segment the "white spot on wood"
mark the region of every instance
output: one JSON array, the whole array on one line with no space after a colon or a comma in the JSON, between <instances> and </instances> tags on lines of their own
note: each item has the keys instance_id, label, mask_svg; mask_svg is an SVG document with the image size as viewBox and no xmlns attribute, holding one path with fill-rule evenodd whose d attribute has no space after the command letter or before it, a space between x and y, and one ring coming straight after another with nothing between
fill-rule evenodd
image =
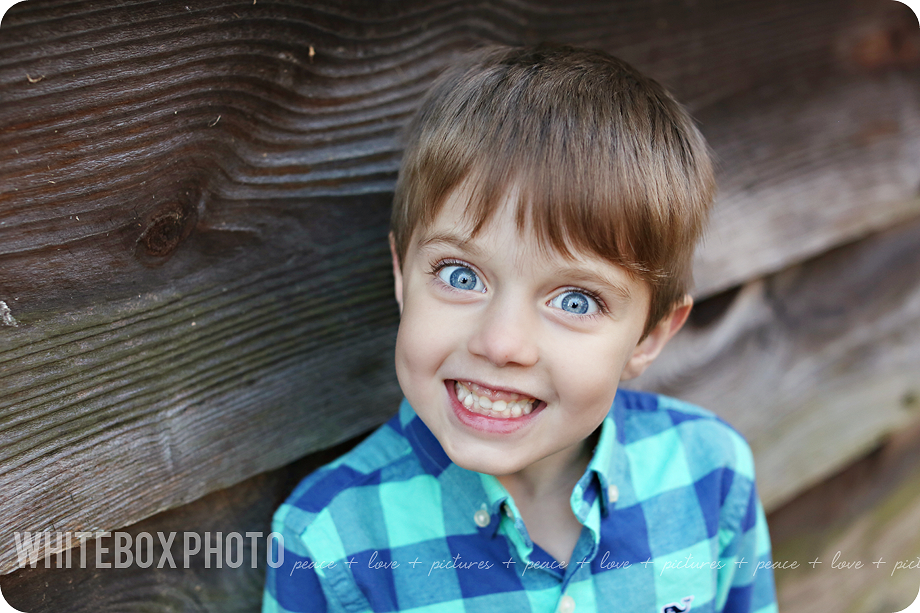
<instances>
[{"instance_id":1,"label":"white spot on wood","mask_svg":"<svg viewBox=\"0 0 920 613\"><path fill-rule=\"evenodd\" d=\"M19 324L13 316L9 307L4 301L0 301L0 324L7 326L18 327Z\"/></svg>"}]
</instances>

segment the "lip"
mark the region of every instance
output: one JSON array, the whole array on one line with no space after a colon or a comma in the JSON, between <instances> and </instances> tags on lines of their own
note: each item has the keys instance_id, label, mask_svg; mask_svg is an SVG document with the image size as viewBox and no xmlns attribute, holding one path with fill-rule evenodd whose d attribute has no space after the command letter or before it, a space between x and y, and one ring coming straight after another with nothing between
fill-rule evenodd
<instances>
[{"instance_id":1,"label":"lip","mask_svg":"<svg viewBox=\"0 0 920 613\"><path fill-rule=\"evenodd\" d=\"M455 415L461 424L480 432L490 434L507 435L528 427L545 406L545 402L539 401L531 413L515 418L495 418L473 412L466 409L456 396L455 387L455 380L445 380L444 382L450 405ZM524 393L506 388L491 388L497 391L527 395Z\"/></svg>"}]
</instances>

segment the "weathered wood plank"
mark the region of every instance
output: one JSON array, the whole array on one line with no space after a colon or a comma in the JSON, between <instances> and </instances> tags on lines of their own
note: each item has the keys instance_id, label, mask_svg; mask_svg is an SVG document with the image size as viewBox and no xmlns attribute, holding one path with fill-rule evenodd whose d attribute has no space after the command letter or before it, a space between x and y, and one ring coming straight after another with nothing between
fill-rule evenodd
<instances>
[{"instance_id":1,"label":"weathered wood plank","mask_svg":"<svg viewBox=\"0 0 920 613\"><path fill-rule=\"evenodd\" d=\"M915 420L909 427L891 437L865 457L788 503L768 517L771 526L775 561L800 561L799 569L777 570L778 604L783 613L809 613L818 610L846 613L887 613L905 610L916 597L920 574L918 556L920 545L920 424ZM854 564L851 568L841 567L842 560ZM832 563L840 551L836 568ZM855 568L856 561L863 563L861 568Z\"/></svg>"},{"instance_id":2,"label":"weathered wood plank","mask_svg":"<svg viewBox=\"0 0 920 613\"><path fill-rule=\"evenodd\" d=\"M796 95L794 82L768 95L736 99L699 113L720 162L720 195L705 242L695 261L696 295L704 297L761 275L772 273L828 249L895 225L920 213L920 70L908 75L868 80L840 76L809 95ZM711 114L719 119L705 121Z\"/></svg>"},{"instance_id":3,"label":"weathered wood plank","mask_svg":"<svg viewBox=\"0 0 920 613\"><path fill-rule=\"evenodd\" d=\"M758 276L778 271L790 264L910 218L920 211L920 32L915 15L902 4L861 0L837 6L837 20L830 22L825 14L819 24L808 19L812 34L802 30L789 34L803 39L795 42L773 39L766 47L791 59L797 55L805 41L827 43L824 70L804 71L781 63L770 77L762 68L743 78L750 85L699 109L696 115L720 162L720 192L707 240L698 254L695 269L698 296L703 297ZM809 4L807 8L823 12L824 8Z\"/></svg>"},{"instance_id":4,"label":"weathered wood plank","mask_svg":"<svg viewBox=\"0 0 920 613\"><path fill-rule=\"evenodd\" d=\"M21 350L4 377L13 392L5 399L13 410L5 413L3 494L8 509L19 507L21 526L66 528L107 526L112 517L146 516L173 505L193 500L215 487L224 487L288 459L296 450L318 449L371 428L392 411L399 397L391 364L394 308L381 300L366 299L369 291L383 296L391 290L384 270L352 265L349 280L306 266L293 258L279 275L246 277L218 288L198 288L137 302L142 311L106 304L73 311L77 324L50 337L37 328L22 326L14 331L35 336ZM336 292L346 292L355 303L333 319L322 308ZM329 259L334 271L343 262Z\"/></svg>"},{"instance_id":5,"label":"weathered wood plank","mask_svg":"<svg viewBox=\"0 0 920 613\"><path fill-rule=\"evenodd\" d=\"M141 550L136 539L141 532L149 534L154 545L152 562L146 569L133 562L126 568L118 568L113 535L100 540L107 552L99 552L100 560L111 568L96 567L97 547L93 537L87 540L81 551L79 546L71 551L71 568L65 568L67 557L50 558L51 568L46 568L43 560L0 578L0 588L6 601L16 609L30 613L97 613L121 611L149 611L181 613L248 613L260 609L266 564L266 547L272 513L303 477L317 467L345 452L359 440L354 439L271 472L253 477L230 488L214 492L189 504L154 516L118 531L130 535L132 556ZM242 536L242 556L237 555L237 540L231 553L212 554L206 568L203 542L209 532L212 544L220 532L225 544L231 532ZM190 536L190 551L185 548L185 532L196 534L201 540L201 551L194 553L194 542ZM160 531L165 542L172 538L169 556L164 556ZM246 537L246 533L260 533L261 537ZM253 554L257 562L252 566Z\"/></svg>"},{"instance_id":6,"label":"weathered wood plank","mask_svg":"<svg viewBox=\"0 0 920 613\"><path fill-rule=\"evenodd\" d=\"M871 104L898 112L898 129L873 132L833 159L865 168L856 185L818 181L830 219L839 200L844 217L852 216L852 201L841 196L858 187L871 204L887 203L885 213L823 236L818 246L792 231L783 240L792 259L910 213L914 176L908 164L917 143L911 105L917 90L914 57L896 50L895 59L866 67L838 49L853 49L852 22L879 12L872 33L900 32L906 21L889 0L841 5L835 1L715 4L563 2L448 3L159 1L30 2L9 11L0 32L0 297L0 482L0 531L119 527L362 432L393 411L398 396L391 361L396 316L390 295L385 238L389 202L399 151L395 136L431 77L457 53L483 41L527 42L547 39L606 47L664 80L705 122L704 129L747 125L765 111L755 103L766 87L793 88L804 106L847 116L873 113L856 93L872 87ZM768 178L784 155L784 133L770 134L768 150L731 148L738 135L714 129L710 137L735 172ZM740 198L752 221L745 233L753 246L771 216L756 200ZM748 274L782 265L768 248L749 260ZM786 227L810 229L811 207L794 206ZM809 113L796 132L820 134L829 126L819 113ZM837 139L818 147L806 138L795 142L817 159L839 145ZM12 541L2 542L0 570L12 569ZM836 166L818 166L813 172L834 175ZM786 186L803 179L786 172ZM844 70L845 78L817 79Z\"/></svg>"},{"instance_id":7,"label":"weathered wood plank","mask_svg":"<svg viewBox=\"0 0 920 613\"><path fill-rule=\"evenodd\" d=\"M274 228L255 211L231 203L390 191L398 157L395 133L433 73L457 51L479 41L552 37L608 47L668 82L697 113L723 164L723 200L698 268L699 292L704 295L867 232L916 210L920 144L918 58L906 57L902 71L866 76L856 61L836 49L860 46L838 7L820 3L767 9L772 20L740 6L712 12L709 26L697 19L681 34L672 23L688 13L675 6L622 24L620 14L588 3L579 8L502 5L448 16L408 5L371 26L359 16L376 14L361 2L334 11L314 5L241 5L210 0L187 11L181 3L139 3L129 28L112 26L132 9L105 3L84 15L75 4L15 8L5 21L0 66L4 110L0 120L0 144L13 153L2 165L0 203L8 215L0 236L5 252L29 259L29 266L15 262L7 268L6 293L21 296L34 286L32 273L44 273L62 284L57 301L89 300L74 288L93 286L110 266L130 267L145 257L157 265L193 228L213 241L258 239ZM903 12L876 22L869 35L909 32ZM879 215L866 214L866 201L886 204ZM35 252L45 248L44 265L36 270ZM93 268L73 266L73 259L97 262ZM191 252L203 238L196 236L182 248ZM817 78L829 71L844 72L838 79ZM90 169L106 184L86 182ZM142 234L142 253L130 249ZM747 256L737 257L739 243Z\"/></svg>"},{"instance_id":8,"label":"weathered wood plank","mask_svg":"<svg viewBox=\"0 0 920 613\"><path fill-rule=\"evenodd\" d=\"M758 483L765 506L772 509L873 448L879 440L917 417L920 393L920 223L919 219L835 250L772 276L747 283L741 289L704 303L637 385L661 390L715 410L746 435L757 457Z\"/></svg>"}]
</instances>

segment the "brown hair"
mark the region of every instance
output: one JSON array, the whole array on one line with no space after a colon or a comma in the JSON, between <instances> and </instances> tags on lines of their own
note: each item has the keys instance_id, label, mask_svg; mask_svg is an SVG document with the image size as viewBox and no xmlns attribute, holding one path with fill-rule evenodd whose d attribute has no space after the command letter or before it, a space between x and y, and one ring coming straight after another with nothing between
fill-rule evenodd
<instances>
[{"instance_id":1,"label":"brown hair","mask_svg":"<svg viewBox=\"0 0 920 613\"><path fill-rule=\"evenodd\" d=\"M563 255L582 249L615 263L650 284L652 298L646 334L686 295L690 285L692 257L714 195L715 185L708 147L687 113L664 88L624 62L600 51L554 46L522 48L487 48L458 61L436 80L406 132L405 152L396 188L391 225L398 259L402 263L414 230L430 227L449 193L466 180L476 181L468 211L476 233L485 225L510 186L521 188L515 221L522 232L529 217L534 233Z\"/></svg>"}]
</instances>

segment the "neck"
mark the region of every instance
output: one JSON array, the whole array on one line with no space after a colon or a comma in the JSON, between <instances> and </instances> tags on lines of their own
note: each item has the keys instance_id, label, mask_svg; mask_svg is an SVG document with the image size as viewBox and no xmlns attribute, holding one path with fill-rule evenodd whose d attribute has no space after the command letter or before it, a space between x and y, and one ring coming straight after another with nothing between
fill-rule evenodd
<instances>
[{"instance_id":1,"label":"neck","mask_svg":"<svg viewBox=\"0 0 920 613\"><path fill-rule=\"evenodd\" d=\"M576 445L544 458L517 472L496 477L514 499L517 504L526 500L537 501L564 494L566 501L575 485L587 469L597 437L596 433Z\"/></svg>"},{"instance_id":2,"label":"neck","mask_svg":"<svg viewBox=\"0 0 920 613\"><path fill-rule=\"evenodd\" d=\"M568 563L582 529L581 525L572 510L570 500L572 491L590 463L591 451L596 443L596 434L586 440L539 461L516 473L497 477L513 499L523 519L531 538L558 561Z\"/></svg>"}]
</instances>

